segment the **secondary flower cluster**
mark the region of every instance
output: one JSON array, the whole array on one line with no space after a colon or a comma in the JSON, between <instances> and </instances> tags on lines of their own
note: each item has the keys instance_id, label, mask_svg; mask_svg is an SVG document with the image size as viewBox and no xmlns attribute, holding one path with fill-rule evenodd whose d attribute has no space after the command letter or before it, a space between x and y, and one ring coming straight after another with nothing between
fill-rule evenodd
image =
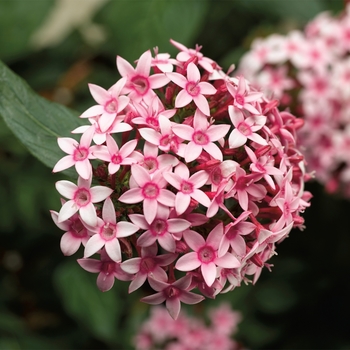
<instances>
[{"instance_id":1,"label":"secondary flower cluster","mask_svg":"<svg viewBox=\"0 0 350 350\"><path fill-rule=\"evenodd\" d=\"M85 256L77 261L87 272L98 273L97 285L103 292L112 288L115 279L130 281L129 293L138 289L146 282L156 293L143 297L142 301L152 304L165 303L173 319L179 315L180 303L195 304L208 297L232 290L251 275L253 282L257 280L263 267L270 267L267 261L275 252L275 243L283 240L294 227L303 228L303 220L300 214L308 205L311 195L304 191L305 174L303 157L296 147L295 132L302 125L301 121L289 113L277 110L277 101L271 101L251 87L243 76L230 77L212 60L203 56L199 47L192 50L174 41L170 42L181 51L174 59L155 50L154 58L149 50L143 53L134 67L118 55L116 62L121 78L107 90L90 83L89 87L96 104L80 115L89 122L72 133L82 133L80 141L64 137L58 139L58 145L67 155L57 162L53 170L57 172L74 166L78 174L77 184L65 180L56 182L56 189L64 198L59 212L52 211L52 217L57 226L65 232L61 240L61 250L66 255L73 255L83 244ZM194 288L203 295L193 293Z\"/></svg>"},{"instance_id":2,"label":"secondary flower cluster","mask_svg":"<svg viewBox=\"0 0 350 350\"><path fill-rule=\"evenodd\" d=\"M241 315L237 311L233 311L227 303L211 309L207 312L210 323L208 325L204 322L203 317L199 318L193 316L189 316L182 310L177 320L173 320L169 315L166 309L162 307L154 307L151 311L151 315L142 325L134 339L136 350L155 350L159 349L166 350L181 350L185 349L192 350L210 350L214 349L227 350L238 350L242 346L232 338L236 332L238 323L241 321Z\"/></svg>"},{"instance_id":3,"label":"secondary flower cluster","mask_svg":"<svg viewBox=\"0 0 350 350\"><path fill-rule=\"evenodd\" d=\"M350 54L350 6L339 17L334 17L328 12L320 14L309 23L303 31L293 31L284 36L273 34L264 39L257 39L252 43L251 50L242 58L240 70L250 82L280 99L282 107L288 106L305 119L305 126L298 135L300 142L305 150L305 157L309 167L316 171L316 179L324 185L329 192L339 192L350 199Z\"/></svg>"}]
</instances>

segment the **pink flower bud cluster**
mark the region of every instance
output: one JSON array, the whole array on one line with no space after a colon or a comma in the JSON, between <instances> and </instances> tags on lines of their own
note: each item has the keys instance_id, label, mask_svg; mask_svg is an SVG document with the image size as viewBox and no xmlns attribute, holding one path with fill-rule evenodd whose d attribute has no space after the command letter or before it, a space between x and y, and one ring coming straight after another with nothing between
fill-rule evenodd
<instances>
[{"instance_id":1,"label":"pink flower bud cluster","mask_svg":"<svg viewBox=\"0 0 350 350\"><path fill-rule=\"evenodd\" d=\"M251 87L243 76L230 77L212 60L203 56L199 48L189 49L177 42L171 41L180 51L175 59L156 50L153 57L150 50L142 54L135 67L118 55L116 62L121 78L107 90L92 84L88 86L96 103L81 115L88 123L72 132L82 134L79 142L72 138L58 138L58 145L66 154L53 168L54 173L74 166L78 175L77 184L64 180L56 183L57 190L64 198L59 212L52 211L52 217L57 226L65 232L61 240L61 250L66 255L73 255L83 244L85 256L77 261L87 272L98 273L97 284L102 291L110 290L116 279L130 282L129 293L138 289L146 282L156 293L143 297L142 301L152 304L165 303L173 319L179 315L180 303L195 304L207 297L214 298L217 294L231 291L243 282L256 281L270 257L275 254L275 244L286 238L293 227L303 228L302 212L309 204L310 194L304 191L305 172L303 156L296 147L295 131L303 124L289 112L279 112L276 101L272 101Z\"/></svg>"},{"instance_id":2,"label":"pink flower bud cluster","mask_svg":"<svg viewBox=\"0 0 350 350\"><path fill-rule=\"evenodd\" d=\"M280 99L281 106L290 108L304 118L305 125L298 135L299 143L302 147L309 168L315 171L317 180L331 193L338 192L350 199L350 5L345 12L336 17L327 12L320 14L307 24L303 31L293 30L285 36L274 34L262 39L255 39L250 49L242 58L239 70L252 83L270 96Z\"/></svg>"},{"instance_id":3,"label":"pink flower bud cluster","mask_svg":"<svg viewBox=\"0 0 350 350\"><path fill-rule=\"evenodd\" d=\"M154 307L151 311L150 317L142 324L134 339L134 342L136 350L155 350L159 349L166 350L181 350L185 349L194 350L210 350L214 349L227 350L237 350L242 348L240 344L232 338L236 333L238 324L241 320L241 315L238 311L233 311L228 304L223 304L217 307L209 309L208 316L210 323L205 323L203 317L199 318L194 316L189 316L182 310L177 320L173 320L169 315L166 309L162 307Z\"/></svg>"}]
</instances>

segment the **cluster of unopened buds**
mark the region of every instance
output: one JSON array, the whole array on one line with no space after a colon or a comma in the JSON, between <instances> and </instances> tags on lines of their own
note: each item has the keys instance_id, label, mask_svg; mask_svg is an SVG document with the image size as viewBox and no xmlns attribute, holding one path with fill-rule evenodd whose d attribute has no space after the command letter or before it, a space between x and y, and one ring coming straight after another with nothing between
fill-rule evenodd
<instances>
[{"instance_id":1,"label":"cluster of unopened buds","mask_svg":"<svg viewBox=\"0 0 350 350\"><path fill-rule=\"evenodd\" d=\"M72 138L60 137L57 144L67 155L57 162L53 170L57 172L75 166L78 176L77 184L65 180L56 182L56 189L64 198L59 212L51 211L55 224L65 232L61 240L61 250L66 255L73 255L83 244L85 256L77 261L87 272L98 273L97 285L103 292L112 288L115 279L131 282L129 286L130 293L140 288L146 282L156 293L141 298L145 303L158 304L165 302L171 316L176 319L180 310L180 303L193 304L232 290L244 282L257 280L263 267L271 267L267 262L275 252L275 243L283 240L294 227L304 228L301 214L309 204L310 194L304 191L305 174L303 157L296 147L295 132L304 123L287 112L279 112L276 101L270 101L260 92L253 90L243 76L230 77L212 60L203 56L199 47L190 50L176 41L171 41L180 51L174 60L167 54L144 52L138 60L135 68L119 55L116 61L121 78L108 90L93 84L88 85L96 103L79 117L88 119L88 125L77 128L72 133L83 133L79 142Z\"/></svg>"},{"instance_id":2,"label":"cluster of unopened buds","mask_svg":"<svg viewBox=\"0 0 350 350\"><path fill-rule=\"evenodd\" d=\"M234 350L243 349L242 344L233 339L233 337L238 329L238 325L241 320L241 315L239 312L232 310L228 304L223 304L219 306L210 308L207 314L209 322L205 321L202 313L200 318L193 315L189 315L182 310L178 318L175 322L169 315L167 311L164 307L154 307L151 311L150 317L146 319L138 331L134 339L134 344L137 350L181 350L185 349L192 350L210 350L214 349L227 350Z\"/></svg>"},{"instance_id":3,"label":"cluster of unopened buds","mask_svg":"<svg viewBox=\"0 0 350 350\"><path fill-rule=\"evenodd\" d=\"M307 24L303 31L297 30L292 31L286 35L273 34L263 39L255 39L250 50L242 58L239 70L254 86L268 92L268 95L280 99L281 106L288 107L304 119L305 123L298 136L309 169L315 171L315 177L331 193L336 192L350 199L350 6L348 5L345 11L336 17L327 12L320 14Z\"/></svg>"}]
</instances>

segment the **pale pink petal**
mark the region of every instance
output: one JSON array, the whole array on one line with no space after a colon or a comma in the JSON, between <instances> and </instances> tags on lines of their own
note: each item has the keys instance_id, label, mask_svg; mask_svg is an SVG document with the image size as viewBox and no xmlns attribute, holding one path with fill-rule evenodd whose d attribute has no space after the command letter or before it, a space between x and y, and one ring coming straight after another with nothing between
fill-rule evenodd
<instances>
[{"instance_id":1,"label":"pale pink petal","mask_svg":"<svg viewBox=\"0 0 350 350\"><path fill-rule=\"evenodd\" d=\"M115 261L116 262L121 262L122 259L121 254L120 244L118 240L118 239L115 238L107 242L105 242L105 248L107 253L111 260Z\"/></svg>"},{"instance_id":2,"label":"pale pink petal","mask_svg":"<svg viewBox=\"0 0 350 350\"><path fill-rule=\"evenodd\" d=\"M245 103L243 107L248 111L253 114L258 114L260 113L255 107L248 103Z\"/></svg>"},{"instance_id":3,"label":"pale pink petal","mask_svg":"<svg viewBox=\"0 0 350 350\"><path fill-rule=\"evenodd\" d=\"M150 71L152 56L150 50L148 50L142 54L138 60L137 65L135 70L137 73L138 74L148 78Z\"/></svg>"},{"instance_id":4,"label":"pale pink petal","mask_svg":"<svg viewBox=\"0 0 350 350\"><path fill-rule=\"evenodd\" d=\"M174 73L170 72L172 73L166 73L166 74L171 80L172 81L177 85L184 89L185 89L187 83L187 79L182 75L178 73Z\"/></svg>"},{"instance_id":5,"label":"pale pink petal","mask_svg":"<svg viewBox=\"0 0 350 350\"><path fill-rule=\"evenodd\" d=\"M136 164L131 167L131 172L134 179L138 186L142 187L147 183L151 181L151 178L148 171L146 169L139 165Z\"/></svg>"},{"instance_id":6,"label":"pale pink petal","mask_svg":"<svg viewBox=\"0 0 350 350\"><path fill-rule=\"evenodd\" d=\"M229 137L229 147L232 148L237 148L243 145L247 142L247 137L242 134L242 133L237 130L239 129L234 129L231 133Z\"/></svg>"},{"instance_id":7,"label":"pale pink petal","mask_svg":"<svg viewBox=\"0 0 350 350\"><path fill-rule=\"evenodd\" d=\"M62 235L60 242L60 246L62 253L66 256L70 256L74 254L79 248L81 244L81 239L78 238L73 236L70 232L67 232Z\"/></svg>"},{"instance_id":8,"label":"pale pink petal","mask_svg":"<svg viewBox=\"0 0 350 350\"><path fill-rule=\"evenodd\" d=\"M172 233L182 232L191 226L191 223L188 221L183 219L173 218L175 219L171 219L167 220L168 227L168 231Z\"/></svg>"},{"instance_id":9,"label":"pale pink petal","mask_svg":"<svg viewBox=\"0 0 350 350\"><path fill-rule=\"evenodd\" d=\"M142 201L143 201L144 197L142 194L142 190L139 188L132 188L123 194L119 197L119 201L129 204L138 203Z\"/></svg>"},{"instance_id":10,"label":"pale pink petal","mask_svg":"<svg viewBox=\"0 0 350 350\"><path fill-rule=\"evenodd\" d=\"M99 105L95 105L89 108L84 112L80 115L80 118L89 118L101 115L105 110L103 106Z\"/></svg>"},{"instance_id":11,"label":"pale pink petal","mask_svg":"<svg viewBox=\"0 0 350 350\"><path fill-rule=\"evenodd\" d=\"M180 215L184 213L189 206L191 201L191 196L187 194L181 193L183 192L179 192L176 194L175 205L177 215Z\"/></svg>"},{"instance_id":12,"label":"pale pink petal","mask_svg":"<svg viewBox=\"0 0 350 350\"><path fill-rule=\"evenodd\" d=\"M155 294L141 298L140 301L153 305L157 305L160 304L165 301L166 298L165 297L161 292Z\"/></svg>"},{"instance_id":13,"label":"pale pink petal","mask_svg":"<svg viewBox=\"0 0 350 350\"><path fill-rule=\"evenodd\" d=\"M110 197L107 197L105 201L102 210L102 217L104 221L109 223L116 224L116 218L115 209L112 201Z\"/></svg>"},{"instance_id":14,"label":"pale pink petal","mask_svg":"<svg viewBox=\"0 0 350 350\"><path fill-rule=\"evenodd\" d=\"M218 146L216 144L212 143L208 143L208 144L203 146L203 149L215 159L222 161L223 161L223 156L222 152Z\"/></svg>"},{"instance_id":15,"label":"pale pink petal","mask_svg":"<svg viewBox=\"0 0 350 350\"><path fill-rule=\"evenodd\" d=\"M244 117L242 111L238 109L233 106L230 106L228 107L229 115L233 125L236 127L242 122L244 121Z\"/></svg>"},{"instance_id":16,"label":"pale pink petal","mask_svg":"<svg viewBox=\"0 0 350 350\"><path fill-rule=\"evenodd\" d=\"M201 263L198 259L197 254L196 252L192 252L188 253L179 258L179 259L176 263L175 268L181 271L191 271L197 268L201 265Z\"/></svg>"},{"instance_id":17,"label":"pale pink petal","mask_svg":"<svg viewBox=\"0 0 350 350\"><path fill-rule=\"evenodd\" d=\"M119 153L123 158L125 158L131 154L135 149L137 145L137 140L133 140L129 141L122 146Z\"/></svg>"},{"instance_id":18,"label":"pale pink petal","mask_svg":"<svg viewBox=\"0 0 350 350\"><path fill-rule=\"evenodd\" d=\"M189 181L193 183L195 188L199 188L203 186L207 181L209 177L209 175L206 171L202 170L197 172L190 177Z\"/></svg>"},{"instance_id":19,"label":"pale pink petal","mask_svg":"<svg viewBox=\"0 0 350 350\"><path fill-rule=\"evenodd\" d=\"M92 255L99 251L105 244L105 240L103 240L99 234L95 234L90 238L86 244L84 252L84 258L90 257Z\"/></svg>"},{"instance_id":20,"label":"pale pink petal","mask_svg":"<svg viewBox=\"0 0 350 350\"><path fill-rule=\"evenodd\" d=\"M211 115L210 114L210 111L209 104L206 98L201 94L198 95L193 97L193 99L196 105L200 110L201 112L207 116Z\"/></svg>"},{"instance_id":21,"label":"pale pink petal","mask_svg":"<svg viewBox=\"0 0 350 350\"><path fill-rule=\"evenodd\" d=\"M168 172L164 172L163 175L165 179L168 183L174 187L179 190L180 189L182 180L179 175L172 173Z\"/></svg>"},{"instance_id":22,"label":"pale pink petal","mask_svg":"<svg viewBox=\"0 0 350 350\"><path fill-rule=\"evenodd\" d=\"M123 58L119 56L117 56L116 61L117 67L120 74L123 77L127 76L127 77L131 76L135 74L135 70L133 66L127 61Z\"/></svg>"},{"instance_id":23,"label":"pale pink petal","mask_svg":"<svg viewBox=\"0 0 350 350\"><path fill-rule=\"evenodd\" d=\"M179 298L170 298L166 300L166 308L168 311L171 317L175 320L177 319L180 312L181 307L181 303Z\"/></svg>"},{"instance_id":24,"label":"pale pink petal","mask_svg":"<svg viewBox=\"0 0 350 350\"><path fill-rule=\"evenodd\" d=\"M75 150L79 147L79 143L74 139L66 137L61 137L57 139L57 142L59 146L65 153L69 154L73 154Z\"/></svg>"},{"instance_id":25,"label":"pale pink petal","mask_svg":"<svg viewBox=\"0 0 350 350\"><path fill-rule=\"evenodd\" d=\"M69 231L70 227L70 222L68 221L63 222L59 223L58 222L58 213L56 211L50 210L50 212L52 219L58 228L59 228L64 231Z\"/></svg>"},{"instance_id":26,"label":"pale pink petal","mask_svg":"<svg viewBox=\"0 0 350 350\"><path fill-rule=\"evenodd\" d=\"M108 171L110 175L111 173L111 175L116 173L120 168L120 164L109 163L108 166Z\"/></svg>"},{"instance_id":27,"label":"pale pink petal","mask_svg":"<svg viewBox=\"0 0 350 350\"><path fill-rule=\"evenodd\" d=\"M216 266L213 262L210 263L201 265L201 270L205 283L210 287L214 283L216 276L217 271Z\"/></svg>"},{"instance_id":28,"label":"pale pink petal","mask_svg":"<svg viewBox=\"0 0 350 350\"><path fill-rule=\"evenodd\" d=\"M83 159L85 160L75 162L75 168L77 172L82 178L87 179L92 175L92 167L88 159Z\"/></svg>"},{"instance_id":29,"label":"pale pink petal","mask_svg":"<svg viewBox=\"0 0 350 350\"><path fill-rule=\"evenodd\" d=\"M209 198L203 191L196 189L195 189L191 195L195 200L206 207L210 207L209 206L211 202Z\"/></svg>"},{"instance_id":30,"label":"pale pink petal","mask_svg":"<svg viewBox=\"0 0 350 350\"><path fill-rule=\"evenodd\" d=\"M224 228L222 223L217 224L214 228L209 234L206 241L210 246L215 249L218 249L220 243L223 236Z\"/></svg>"},{"instance_id":31,"label":"pale pink petal","mask_svg":"<svg viewBox=\"0 0 350 350\"><path fill-rule=\"evenodd\" d=\"M149 77L150 85L152 89L157 89L164 86L169 83L170 79L164 74L154 74Z\"/></svg>"},{"instance_id":32,"label":"pale pink petal","mask_svg":"<svg viewBox=\"0 0 350 350\"><path fill-rule=\"evenodd\" d=\"M165 189L161 189L158 197L157 200L162 204L169 207L173 207L175 204L175 195L174 193L170 191Z\"/></svg>"},{"instance_id":33,"label":"pale pink petal","mask_svg":"<svg viewBox=\"0 0 350 350\"><path fill-rule=\"evenodd\" d=\"M155 130L150 128L140 128L138 130L141 135L145 140L154 145L159 145L159 142L161 138L161 134Z\"/></svg>"},{"instance_id":34,"label":"pale pink petal","mask_svg":"<svg viewBox=\"0 0 350 350\"><path fill-rule=\"evenodd\" d=\"M131 223L125 221L121 221L117 223L117 236L118 238L127 237L133 234L138 231L139 228L135 225ZM114 215L115 217L115 214Z\"/></svg>"},{"instance_id":35,"label":"pale pink petal","mask_svg":"<svg viewBox=\"0 0 350 350\"><path fill-rule=\"evenodd\" d=\"M249 136L248 137L249 139L257 143L262 145L266 145L268 144L266 140L258 134L254 133L253 133Z\"/></svg>"},{"instance_id":36,"label":"pale pink petal","mask_svg":"<svg viewBox=\"0 0 350 350\"><path fill-rule=\"evenodd\" d=\"M213 85L207 82L202 82L198 83L198 85L200 88L200 93L204 95L211 95L215 94L217 90L216 89Z\"/></svg>"},{"instance_id":37,"label":"pale pink petal","mask_svg":"<svg viewBox=\"0 0 350 350\"><path fill-rule=\"evenodd\" d=\"M52 171L53 172L59 172L61 171L69 168L75 164L75 162L72 156L73 155L67 155L62 158L57 162Z\"/></svg>"},{"instance_id":38,"label":"pale pink petal","mask_svg":"<svg viewBox=\"0 0 350 350\"><path fill-rule=\"evenodd\" d=\"M103 292L105 292L109 290L113 287L115 279L114 275L112 274L107 275L104 273L100 273L97 278L97 279L96 283L99 289Z\"/></svg>"},{"instance_id":39,"label":"pale pink petal","mask_svg":"<svg viewBox=\"0 0 350 350\"><path fill-rule=\"evenodd\" d=\"M233 254L227 253L226 254L219 258L216 258L215 260L215 264L221 267L226 268L236 268L240 266L241 265L239 261Z\"/></svg>"},{"instance_id":40,"label":"pale pink petal","mask_svg":"<svg viewBox=\"0 0 350 350\"><path fill-rule=\"evenodd\" d=\"M181 295L180 296L180 301L186 304L190 304L190 305L198 303L204 300L205 298L204 296L186 291L182 291Z\"/></svg>"},{"instance_id":41,"label":"pale pink petal","mask_svg":"<svg viewBox=\"0 0 350 350\"><path fill-rule=\"evenodd\" d=\"M102 262L99 260L88 258L78 259L77 261L82 268L87 271L93 273L98 273L102 270L101 269Z\"/></svg>"},{"instance_id":42,"label":"pale pink petal","mask_svg":"<svg viewBox=\"0 0 350 350\"><path fill-rule=\"evenodd\" d=\"M148 223L151 224L155 218L157 213L158 204L157 200L145 198L143 204L143 209L145 218Z\"/></svg>"},{"instance_id":43,"label":"pale pink petal","mask_svg":"<svg viewBox=\"0 0 350 350\"><path fill-rule=\"evenodd\" d=\"M131 258L121 263L120 267L121 267L123 271L130 274L134 274L138 272L140 270L140 266L141 258Z\"/></svg>"},{"instance_id":44,"label":"pale pink petal","mask_svg":"<svg viewBox=\"0 0 350 350\"><path fill-rule=\"evenodd\" d=\"M146 247L152 245L157 239L157 237L152 234L149 230L145 232L137 239L137 245L139 245L141 247Z\"/></svg>"},{"instance_id":45,"label":"pale pink petal","mask_svg":"<svg viewBox=\"0 0 350 350\"><path fill-rule=\"evenodd\" d=\"M117 113L119 113L129 104L130 100L130 98L126 96L120 96L118 99L118 106Z\"/></svg>"},{"instance_id":46,"label":"pale pink petal","mask_svg":"<svg viewBox=\"0 0 350 350\"><path fill-rule=\"evenodd\" d=\"M210 141L216 141L225 136L229 130L230 129L230 125L222 124L218 125L212 125L207 129L206 134L209 137Z\"/></svg>"},{"instance_id":47,"label":"pale pink petal","mask_svg":"<svg viewBox=\"0 0 350 350\"><path fill-rule=\"evenodd\" d=\"M97 85L93 84L89 83L91 84L88 84L90 92L95 101L101 105L104 105L111 97L109 93L103 88Z\"/></svg>"},{"instance_id":48,"label":"pale pink petal","mask_svg":"<svg viewBox=\"0 0 350 350\"><path fill-rule=\"evenodd\" d=\"M185 231L184 236L185 241L192 250L197 251L203 246L206 244L204 239L203 236L196 232L197 231Z\"/></svg>"},{"instance_id":49,"label":"pale pink petal","mask_svg":"<svg viewBox=\"0 0 350 350\"><path fill-rule=\"evenodd\" d=\"M73 200L70 200L63 204L63 205L60 210L58 217L58 223L65 221L74 215L79 209L78 207Z\"/></svg>"},{"instance_id":50,"label":"pale pink petal","mask_svg":"<svg viewBox=\"0 0 350 350\"><path fill-rule=\"evenodd\" d=\"M130 214L129 217L130 219L133 223L134 224L141 229L146 230L150 227L149 226L145 219L143 215L139 214Z\"/></svg>"},{"instance_id":51,"label":"pale pink petal","mask_svg":"<svg viewBox=\"0 0 350 350\"><path fill-rule=\"evenodd\" d=\"M248 208L248 195L246 191L237 191L238 201L240 205L243 210L247 210Z\"/></svg>"},{"instance_id":52,"label":"pale pink petal","mask_svg":"<svg viewBox=\"0 0 350 350\"><path fill-rule=\"evenodd\" d=\"M226 254L230 246L230 242L226 237L223 237L220 243L218 253L218 257L220 257Z\"/></svg>"},{"instance_id":53,"label":"pale pink petal","mask_svg":"<svg viewBox=\"0 0 350 350\"><path fill-rule=\"evenodd\" d=\"M147 274L141 274L139 272L131 282L128 289L128 292L131 293L133 292L139 288L143 285L147 278Z\"/></svg>"},{"instance_id":54,"label":"pale pink petal","mask_svg":"<svg viewBox=\"0 0 350 350\"><path fill-rule=\"evenodd\" d=\"M191 141L191 142L188 143L186 148L185 157L186 162L190 162L198 158L200 155L203 149L202 146L198 145Z\"/></svg>"},{"instance_id":55,"label":"pale pink petal","mask_svg":"<svg viewBox=\"0 0 350 350\"><path fill-rule=\"evenodd\" d=\"M91 196L91 200L93 203L97 203L103 201L113 193L113 189L109 188L105 186L95 186L90 189Z\"/></svg>"},{"instance_id":56,"label":"pale pink petal","mask_svg":"<svg viewBox=\"0 0 350 350\"><path fill-rule=\"evenodd\" d=\"M102 132L106 132L111 126L115 120L116 116L116 113L112 114L113 113L104 113L99 117L98 122L98 124L101 131Z\"/></svg>"},{"instance_id":57,"label":"pale pink petal","mask_svg":"<svg viewBox=\"0 0 350 350\"><path fill-rule=\"evenodd\" d=\"M189 104L193 99L193 97L192 96L188 94L186 90L181 90L176 97L175 102L175 106L176 108L180 108L185 106Z\"/></svg>"},{"instance_id":58,"label":"pale pink petal","mask_svg":"<svg viewBox=\"0 0 350 350\"><path fill-rule=\"evenodd\" d=\"M80 215L82 220L88 225L93 227L96 226L97 222L97 216L95 208L91 202L90 204L86 205L86 206L79 209L79 213Z\"/></svg>"},{"instance_id":59,"label":"pale pink petal","mask_svg":"<svg viewBox=\"0 0 350 350\"><path fill-rule=\"evenodd\" d=\"M177 124L175 124L172 128L173 132L178 136L185 140L191 140L194 132L194 130L191 126L182 124L183 125Z\"/></svg>"},{"instance_id":60,"label":"pale pink petal","mask_svg":"<svg viewBox=\"0 0 350 350\"><path fill-rule=\"evenodd\" d=\"M187 80L191 82L195 82L196 83L200 81L201 75L200 77L200 72L197 66L192 62L190 62L187 67Z\"/></svg>"},{"instance_id":61,"label":"pale pink petal","mask_svg":"<svg viewBox=\"0 0 350 350\"><path fill-rule=\"evenodd\" d=\"M127 79L128 78L124 77L120 79L109 89L109 91L112 95L112 96L116 98L120 95L121 91L125 85L126 81L127 83ZM129 102L129 98L125 96L120 96L122 97L126 97ZM118 102L120 103L120 101L118 98Z\"/></svg>"},{"instance_id":62,"label":"pale pink petal","mask_svg":"<svg viewBox=\"0 0 350 350\"><path fill-rule=\"evenodd\" d=\"M55 186L57 190L60 194L66 198L71 199L75 196L74 195L75 191L79 188L75 184L66 180L61 180L56 182Z\"/></svg>"}]
</instances>

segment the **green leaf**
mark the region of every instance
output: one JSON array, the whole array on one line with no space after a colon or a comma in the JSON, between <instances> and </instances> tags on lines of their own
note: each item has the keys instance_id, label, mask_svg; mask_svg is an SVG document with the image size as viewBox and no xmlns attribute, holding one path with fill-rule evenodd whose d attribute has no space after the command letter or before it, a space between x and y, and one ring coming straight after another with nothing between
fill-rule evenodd
<instances>
[{"instance_id":1,"label":"green leaf","mask_svg":"<svg viewBox=\"0 0 350 350\"><path fill-rule=\"evenodd\" d=\"M176 51L169 42L170 38L180 42L185 45L193 45L192 41L195 37L204 21L205 16L208 10L208 0L193 0L189 1L175 0L121 0L117 1L110 1L101 11L97 16L95 20L105 26L108 32L108 39L104 50L115 56L117 54L128 60L133 61L139 57L146 50L158 46L160 52Z\"/></svg>"},{"instance_id":2,"label":"green leaf","mask_svg":"<svg viewBox=\"0 0 350 350\"><path fill-rule=\"evenodd\" d=\"M119 303L118 296L114 291L116 286L110 291L103 293L97 288L96 283L97 274L92 274L85 271L74 261L69 261L57 268L54 278L55 285L62 298L63 303L67 313L79 323L88 328L92 333L96 337L112 344L118 342L118 321L123 302Z\"/></svg>"},{"instance_id":3,"label":"green leaf","mask_svg":"<svg viewBox=\"0 0 350 350\"><path fill-rule=\"evenodd\" d=\"M15 74L0 61L0 115L11 130L17 137L29 150L33 155L46 165L52 168L60 158L65 155L60 149L57 144L57 138L70 136L70 132L75 128L83 124L77 113L61 105L49 101L39 96L19 77ZM72 177L77 177L71 168L66 173Z\"/></svg>"},{"instance_id":4,"label":"green leaf","mask_svg":"<svg viewBox=\"0 0 350 350\"><path fill-rule=\"evenodd\" d=\"M33 0L29 1L17 0L9 0L7 1L0 1L0 31L1 35L0 54L1 59L7 61L17 59L31 49L29 45L29 40L31 35L41 24L55 0Z\"/></svg>"}]
</instances>

